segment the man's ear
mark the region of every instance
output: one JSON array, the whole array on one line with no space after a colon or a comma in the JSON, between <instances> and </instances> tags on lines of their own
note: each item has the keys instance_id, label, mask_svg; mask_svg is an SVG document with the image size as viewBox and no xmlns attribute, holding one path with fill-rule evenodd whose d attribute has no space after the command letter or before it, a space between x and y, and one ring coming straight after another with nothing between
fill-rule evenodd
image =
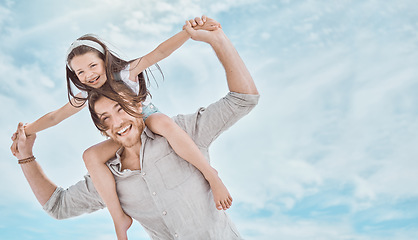
<instances>
[{"instance_id":1,"label":"man's ear","mask_svg":"<svg viewBox=\"0 0 418 240\"><path fill-rule=\"evenodd\" d=\"M104 131L100 131L101 135L105 136L106 138L110 138L110 136L108 136L108 134Z\"/></svg>"},{"instance_id":2,"label":"man's ear","mask_svg":"<svg viewBox=\"0 0 418 240\"><path fill-rule=\"evenodd\" d=\"M142 106L143 106L141 101L138 105L138 111L141 115L142 113L142 109L143 111Z\"/></svg>"}]
</instances>

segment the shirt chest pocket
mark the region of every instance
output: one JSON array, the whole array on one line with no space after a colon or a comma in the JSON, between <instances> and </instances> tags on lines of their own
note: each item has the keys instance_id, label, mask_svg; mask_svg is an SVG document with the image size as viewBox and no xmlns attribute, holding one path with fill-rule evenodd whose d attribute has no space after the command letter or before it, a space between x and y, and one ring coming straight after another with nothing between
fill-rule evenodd
<instances>
[{"instance_id":1,"label":"shirt chest pocket","mask_svg":"<svg viewBox=\"0 0 418 240\"><path fill-rule=\"evenodd\" d=\"M160 159L155 162L155 165L158 170L159 175L160 174L166 188L171 189L175 188L185 182L190 177L192 172L192 168L190 164L183 159L179 157L173 151L171 153Z\"/></svg>"}]
</instances>

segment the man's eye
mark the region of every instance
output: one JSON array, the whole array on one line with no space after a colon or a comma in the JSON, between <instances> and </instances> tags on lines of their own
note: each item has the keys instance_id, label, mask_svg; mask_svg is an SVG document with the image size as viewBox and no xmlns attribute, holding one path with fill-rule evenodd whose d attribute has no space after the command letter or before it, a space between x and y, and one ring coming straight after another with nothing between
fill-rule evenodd
<instances>
[{"instance_id":1,"label":"man's eye","mask_svg":"<svg viewBox=\"0 0 418 240\"><path fill-rule=\"evenodd\" d=\"M122 109L122 107L119 107L117 111L120 112Z\"/></svg>"}]
</instances>

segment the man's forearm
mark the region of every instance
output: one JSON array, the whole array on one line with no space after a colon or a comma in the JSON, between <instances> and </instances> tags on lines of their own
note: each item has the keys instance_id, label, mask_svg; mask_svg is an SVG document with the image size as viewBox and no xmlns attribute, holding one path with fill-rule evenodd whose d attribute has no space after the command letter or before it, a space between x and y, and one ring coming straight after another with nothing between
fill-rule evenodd
<instances>
[{"instance_id":1,"label":"man's forearm","mask_svg":"<svg viewBox=\"0 0 418 240\"><path fill-rule=\"evenodd\" d=\"M222 64L225 70L229 89L232 93L233 92L248 94L258 94L258 92L254 82L248 70L235 48L231 42L223 32L219 33L221 34L217 34L215 40L210 43L215 52L218 58Z\"/></svg>"},{"instance_id":2,"label":"man's forearm","mask_svg":"<svg viewBox=\"0 0 418 240\"><path fill-rule=\"evenodd\" d=\"M54 192L57 186L50 180L47 177L44 173L40 165L35 161L33 161L25 164L21 164L21 168L34 194L37 199L42 206L47 202Z\"/></svg>"}]
</instances>

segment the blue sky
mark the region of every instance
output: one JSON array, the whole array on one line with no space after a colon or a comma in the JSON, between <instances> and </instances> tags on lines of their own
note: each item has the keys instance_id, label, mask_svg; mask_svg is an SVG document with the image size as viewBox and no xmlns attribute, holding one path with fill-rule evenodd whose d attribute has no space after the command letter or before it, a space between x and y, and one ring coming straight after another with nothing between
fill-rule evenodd
<instances>
[{"instance_id":1,"label":"blue sky","mask_svg":"<svg viewBox=\"0 0 418 240\"><path fill-rule=\"evenodd\" d=\"M262 95L257 108L224 134L212 145L211 154L212 161L234 198L233 206L228 212L245 239L342 239L346 240L381 239L415 239L418 234L418 148L414 147L418 141L418 50L418 6L415 1L375 1L371 0L321 1L233 0L193 1L189 0L165 1L100 1L94 0L72 1L0 1L0 103L2 108L0 150L3 167L0 176L0 238L8 239L114 239L113 224L106 210L63 221L54 220L44 213L31 191L9 149L10 137L19 121L30 122L66 103L65 68L65 52L73 40L86 33L95 33L107 41L127 60L145 55L163 41L178 32L186 19L205 14L218 20L246 63ZM222 97L227 93L223 70L210 47L191 40L160 64L165 76L163 81L159 78L159 87L151 87L154 102L165 114L189 113ZM83 151L91 145L103 140L85 110L56 126L38 134L34 152L48 176L60 186L66 187L81 179L86 172L81 157ZM136 222L129 231L129 239L148 239L140 225Z\"/></svg>"}]
</instances>

